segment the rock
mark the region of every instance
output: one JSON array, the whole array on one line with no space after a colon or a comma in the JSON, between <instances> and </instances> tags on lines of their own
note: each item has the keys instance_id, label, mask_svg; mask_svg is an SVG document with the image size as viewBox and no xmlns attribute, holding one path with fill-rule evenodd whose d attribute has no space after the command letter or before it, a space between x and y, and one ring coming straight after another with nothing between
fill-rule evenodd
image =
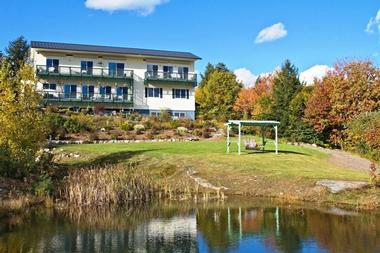
<instances>
[{"instance_id":1,"label":"rock","mask_svg":"<svg viewBox=\"0 0 380 253\"><path fill-rule=\"evenodd\" d=\"M321 186L327 187L329 191L333 193L337 193L348 190L359 189L367 187L369 187L369 183L361 181L349 181L329 180L321 180L316 182L316 185Z\"/></svg>"}]
</instances>

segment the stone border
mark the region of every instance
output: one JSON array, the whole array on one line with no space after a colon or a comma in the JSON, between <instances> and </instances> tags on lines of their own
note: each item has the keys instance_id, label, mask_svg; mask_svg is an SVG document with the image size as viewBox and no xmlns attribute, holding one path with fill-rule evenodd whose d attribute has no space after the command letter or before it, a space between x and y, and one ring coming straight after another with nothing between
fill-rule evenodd
<instances>
[{"instance_id":1,"label":"stone border","mask_svg":"<svg viewBox=\"0 0 380 253\"><path fill-rule=\"evenodd\" d=\"M168 139L161 139L141 140L99 140L93 141L73 140L51 140L47 142L50 144L55 145L76 144L97 144L126 143L142 143L147 142L145 143L164 142L184 142L199 141L199 138L191 137L184 139L174 139L176 138Z\"/></svg>"}]
</instances>

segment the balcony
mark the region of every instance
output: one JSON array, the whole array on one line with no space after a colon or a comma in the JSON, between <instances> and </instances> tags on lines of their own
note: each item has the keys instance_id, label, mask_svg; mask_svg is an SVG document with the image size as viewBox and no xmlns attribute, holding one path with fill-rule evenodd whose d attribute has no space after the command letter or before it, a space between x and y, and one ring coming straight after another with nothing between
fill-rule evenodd
<instances>
[{"instance_id":1,"label":"balcony","mask_svg":"<svg viewBox=\"0 0 380 253\"><path fill-rule=\"evenodd\" d=\"M145 72L145 84L149 81L158 82L172 82L183 83L187 83L195 85L197 84L197 74L193 73L181 73L153 71L149 71Z\"/></svg>"},{"instance_id":2,"label":"balcony","mask_svg":"<svg viewBox=\"0 0 380 253\"><path fill-rule=\"evenodd\" d=\"M59 79L57 78L66 79L70 78L73 79L88 79L105 81L120 82L129 82L129 83L133 82L133 70L121 69L111 69L99 67L95 67L87 69L82 69L81 67L63 66L48 67L45 65L36 65L36 72L37 76L44 78L52 78Z\"/></svg>"},{"instance_id":3,"label":"balcony","mask_svg":"<svg viewBox=\"0 0 380 253\"><path fill-rule=\"evenodd\" d=\"M105 108L114 108L129 107L133 106L133 94L125 94L119 95L111 93L111 94L90 93L70 92L62 92L64 93L53 91L43 91L43 101L45 105L55 105L65 107L83 107L99 105L104 105Z\"/></svg>"}]
</instances>

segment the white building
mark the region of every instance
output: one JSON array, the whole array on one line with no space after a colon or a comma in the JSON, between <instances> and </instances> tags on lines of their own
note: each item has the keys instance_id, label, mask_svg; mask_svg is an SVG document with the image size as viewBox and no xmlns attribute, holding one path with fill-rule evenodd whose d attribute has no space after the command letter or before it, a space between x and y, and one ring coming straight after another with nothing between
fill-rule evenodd
<instances>
[{"instance_id":1,"label":"white building","mask_svg":"<svg viewBox=\"0 0 380 253\"><path fill-rule=\"evenodd\" d=\"M100 106L107 110L130 111L136 111L142 114L156 115L163 110L169 110L174 117L182 117L195 118L195 87L197 83L197 76L194 72L195 61L201 58L191 53L183 52L101 46L33 41L31 41L31 58L36 70L37 77L39 78L38 89L44 93L44 104L61 107L80 108L92 108L96 106Z\"/></svg>"}]
</instances>

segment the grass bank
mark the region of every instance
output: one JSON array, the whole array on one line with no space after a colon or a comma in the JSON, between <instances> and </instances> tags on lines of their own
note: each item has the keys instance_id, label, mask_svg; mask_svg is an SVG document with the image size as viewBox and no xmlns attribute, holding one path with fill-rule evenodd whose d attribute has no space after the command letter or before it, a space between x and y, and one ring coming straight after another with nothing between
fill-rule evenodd
<instances>
[{"instance_id":1,"label":"grass bank","mask_svg":"<svg viewBox=\"0 0 380 253\"><path fill-rule=\"evenodd\" d=\"M370 209L378 206L380 202L380 190L372 188L335 194L330 193L322 187L315 186L315 182L320 179L353 180L368 181L368 172L357 169L342 168L329 162L329 155L311 148L284 144L279 145L280 151L278 155L274 154L274 146L271 142L267 144L266 152L244 152L239 157L236 152L236 145L232 145L230 154L225 153L225 142L221 140L212 140L195 142L163 142L116 144L99 144L67 145L59 147L64 152L75 152L79 154L79 158L62 158L58 163L72 168L103 164L134 163L154 172L155 180L165 180L165 186L180 189L179 184L186 185L188 181L188 173L189 169L196 171L196 176L203 179L213 186L221 188L231 199L235 195L277 198L286 201L310 201ZM213 190L204 188L200 190L209 192ZM196 192L200 189L192 189ZM169 174L167 170L172 170Z\"/></svg>"}]
</instances>

